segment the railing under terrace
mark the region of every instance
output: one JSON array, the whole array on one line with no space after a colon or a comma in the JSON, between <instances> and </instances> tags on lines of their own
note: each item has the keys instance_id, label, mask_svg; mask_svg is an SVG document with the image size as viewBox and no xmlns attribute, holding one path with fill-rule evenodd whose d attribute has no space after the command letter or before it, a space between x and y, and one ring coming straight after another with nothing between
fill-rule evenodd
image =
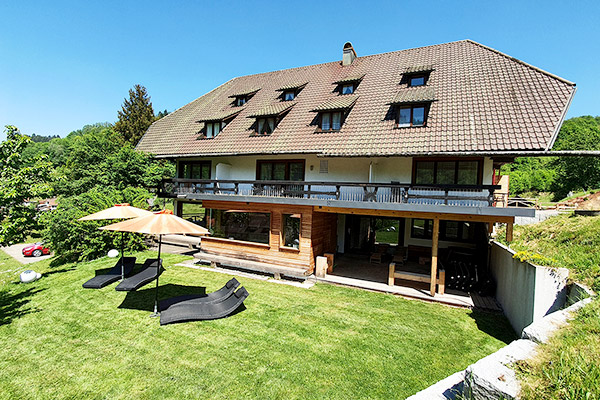
<instances>
[{"instance_id":1,"label":"railing under terrace","mask_svg":"<svg viewBox=\"0 0 600 400\"><path fill-rule=\"evenodd\" d=\"M491 207L505 202L493 191L500 189L500 185L416 185L396 183L317 182L313 181L208 180L192 179L168 179L162 181L158 193L160 197L200 199L216 196L286 198L314 200L335 200L351 202L369 202L411 204L420 205L441 205L471 207Z\"/></svg>"}]
</instances>

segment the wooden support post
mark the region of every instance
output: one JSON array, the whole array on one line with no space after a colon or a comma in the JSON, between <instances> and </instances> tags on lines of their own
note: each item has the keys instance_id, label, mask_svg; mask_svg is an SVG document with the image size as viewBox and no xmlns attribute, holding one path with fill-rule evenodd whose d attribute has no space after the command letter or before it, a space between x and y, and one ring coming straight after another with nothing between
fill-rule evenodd
<instances>
[{"instance_id":1,"label":"wooden support post","mask_svg":"<svg viewBox=\"0 0 600 400\"><path fill-rule=\"evenodd\" d=\"M389 268L388 283L389 286L394 286L395 282L395 263L393 262L389 264Z\"/></svg>"},{"instance_id":2,"label":"wooden support post","mask_svg":"<svg viewBox=\"0 0 600 400\"><path fill-rule=\"evenodd\" d=\"M494 223L493 222L489 222L487 223L488 227L488 233L491 234L493 233L494 225Z\"/></svg>"},{"instance_id":3,"label":"wooden support post","mask_svg":"<svg viewBox=\"0 0 600 400\"><path fill-rule=\"evenodd\" d=\"M327 273L331 273L333 272L334 260L334 254L332 253L324 253L325 258L326 256L327 262Z\"/></svg>"},{"instance_id":4,"label":"wooden support post","mask_svg":"<svg viewBox=\"0 0 600 400\"><path fill-rule=\"evenodd\" d=\"M432 245L431 269L430 292L432 297L435 296L436 289L437 275L438 248L439 230L439 219L435 218L433 221Z\"/></svg>"},{"instance_id":5,"label":"wooden support post","mask_svg":"<svg viewBox=\"0 0 600 400\"><path fill-rule=\"evenodd\" d=\"M510 243L513 239L513 224L512 222L508 222L507 224L506 231L506 241Z\"/></svg>"},{"instance_id":6,"label":"wooden support post","mask_svg":"<svg viewBox=\"0 0 600 400\"><path fill-rule=\"evenodd\" d=\"M443 295L445 292L445 271L444 269L440 269L439 274L439 279L438 283L439 293Z\"/></svg>"}]
</instances>

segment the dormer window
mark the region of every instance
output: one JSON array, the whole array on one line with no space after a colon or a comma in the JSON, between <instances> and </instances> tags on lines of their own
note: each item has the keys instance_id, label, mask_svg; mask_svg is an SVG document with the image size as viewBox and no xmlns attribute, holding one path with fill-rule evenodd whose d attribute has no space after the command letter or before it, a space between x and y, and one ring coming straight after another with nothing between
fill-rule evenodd
<instances>
[{"instance_id":1,"label":"dormer window","mask_svg":"<svg viewBox=\"0 0 600 400\"><path fill-rule=\"evenodd\" d=\"M339 131L341 127L342 113L341 111L336 111L334 112L324 112L320 114L320 127L321 131Z\"/></svg>"},{"instance_id":2,"label":"dormer window","mask_svg":"<svg viewBox=\"0 0 600 400\"><path fill-rule=\"evenodd\" d=\"M258 118L256 123L257 129L256 133L260 135L270 135L273 131L275 128L275 122L276 122L274 117L271 117L267 118Z\"/></svg>"},{"instance_id":3,"label":"dormer window","mask_svg":"<svg viewBox=\"0 0 600 400\"><path fill-rule=\"evenodd\" d=\"M254 88L256 89L251 89L243 91L238 92L231 95L228 97L234 99L232 105L235 106L239 107L245 105L260 88Z\"/></svg>"},{"instance_id":4,"label":"dormer window","mask_svg":"<svg viewBox=\"0 0 600 400\"><path fill-rule=\"evenodd\" d=\"M336 96L318 106L311 111L319 113L316 119L316 123L318 124L318 128L316 132L324 132L339 131L348 115L358 98L356 95L349 95L345 96Z\"/></svg>"},{"instance_id":5,"label":"dormer window","mask_svg":"<svg viewBox=\"0 0 600 400\"><path fill-rule=\"evenodd\" d=\"M228 123L232 121L235 117L242 110L226 110L220 112L212 113L207 115L202 119L197 122L204 122L204 128L198 133L202 134L202 138L209 139L216 138Z\"/></svg>"},{"instance_id":6,"label":"dormer window","mask_svg":"<svg viewBox=\"0 0 600 400\"><path fill-rule=\"evenodd\" d=\"M296 92L292 90L288 91L286 91L283 93L283 97L284 101L290 101L294 100L296 96Z\"/></svg>"},{"instance_id":7,"label":"dormer window","mask_svg":"<svg viewBox=\"0 0 600 400\"><path fill-rule=\"evenodd\" d=\"M404 127L419 127L425 125L426 113L426 105L409 105L407 106L400 106L398 109L397 123L397 127L401 128Z\"/></svg>"},{"instance_id":8,"label":"dormer window","mask_svg":"<svg viewBox=\"0 0 600 400\"><path fill-rule=\"evenodd\" d=\"M420 86L424 86L426 82L426 75L422 74L418 75L414 75L409 77L408 80L408 86L411 87Z\"/></svg>"},{"instance_id":9,"label":"dormer window","mask_svg":"<svg viewBox=\"0 0 600 400\"><path fill-rule=\"evenodd\" d=\"M291 101L295 100L299 93L307 84L307 82L297 82L291 83L285 85L276 91L282 92L278 98L282 101Z\"/></svg>"},{"instance_id":10,"label":"dormer window","mask_svg":"<svg viewBox=\"0 0 600 400\"><path fill-rule=\"evenodd\" d=\"M216 137L225 126L225 122L215 121L217 122L208 122L206 123L205 136L207 138L212 138Z\"/></svg>"},{"instance_id":11,"label":"dormer window","mask_svg":"<svg viewBox=\"0 0 600 400\"><path fill-rule=\"evenodd\" d=\"M361 82L365 75L366 74L352 74L354 75L349 75L344 78L334 82L338 85L334 91L342 95L347 95L354 94L358 86Z\"/></svg>"},{"instance_id":12,"label":"dormer window","mask_svg":"<svg viewBox=\"0 0 600 400\"><path fill-rule=\"evenodd\" d=\"M253 124L254 130L253 134L250 136L268 135L272 134L279 123L280 123L284 116L295 104L294 102L278 102L262 109L252 115L248 116L248 118L256 118L255 124Z\"/></svg>"},{"instance_id":13,"label":"dormer window","mask_svg":"<svg viewBox=\"0 0 600 400\"><path fill-rule=\"evenodd\" d=\"M348 94L353 94L354 92L355 85L353 84L346 84L342 86L342 90L341 92L343 95Z\"/></svg>"}]
</instances>

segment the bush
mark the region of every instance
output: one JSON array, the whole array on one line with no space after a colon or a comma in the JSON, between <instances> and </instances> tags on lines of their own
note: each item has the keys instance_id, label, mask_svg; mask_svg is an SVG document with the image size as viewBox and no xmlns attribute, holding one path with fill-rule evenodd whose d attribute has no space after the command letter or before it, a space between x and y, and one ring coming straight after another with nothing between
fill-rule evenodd
<instances>
[{"instance_id":1,"label":"bush","mask_svg":"<svg viewBox=\"0 0 600 400\"><path fill-rule=\"evenodd\" d=\"M58 209L45 213L40 220L44 228L42 234L44 240L57 255L56 264L93 259L105 255L107 251L113 248L121 249L121 233L99 230L98 228L117 221L104 220L98 221L77 221L82 217L120 203L127 203L140 208L149 208L146 200L152 196L147 190L140 188L127 188L121 191L111 188L94 188L85 193L77 196L59 198L59 204ZM139 234L125 234L125 251L136 251L144 248L143 235Z\"/></svg>"}]
</instances>

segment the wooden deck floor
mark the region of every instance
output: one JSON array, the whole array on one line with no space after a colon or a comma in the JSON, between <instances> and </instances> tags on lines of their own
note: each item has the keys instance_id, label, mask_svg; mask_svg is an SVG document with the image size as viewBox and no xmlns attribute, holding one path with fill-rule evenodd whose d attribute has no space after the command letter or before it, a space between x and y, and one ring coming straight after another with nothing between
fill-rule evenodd
<instances>
[{"instance_id":1,"label":"wooden deck floor","mask_svg":"<svg viewBox=\"0 0 600 400\"><path fill-rule=\"evenodd\" d=\"M396 279L396 285L392 286L387 285L389 263L383 262L378 264L369 262L369 257L365 255L345 254L337 257L334 263L335 267L332 273L323 278L319 278L321 281L400 295L406 297L429 301L442 303L454 306L478 309L495 312L502 312L501 308L494 297L482 297L475 293L471 294L447 288L445 295L436 294L434 298L430 294L428 284ZM410 263L407 267L416 271L421 267L415 263Z\"/></svg>"}]
</instances>

